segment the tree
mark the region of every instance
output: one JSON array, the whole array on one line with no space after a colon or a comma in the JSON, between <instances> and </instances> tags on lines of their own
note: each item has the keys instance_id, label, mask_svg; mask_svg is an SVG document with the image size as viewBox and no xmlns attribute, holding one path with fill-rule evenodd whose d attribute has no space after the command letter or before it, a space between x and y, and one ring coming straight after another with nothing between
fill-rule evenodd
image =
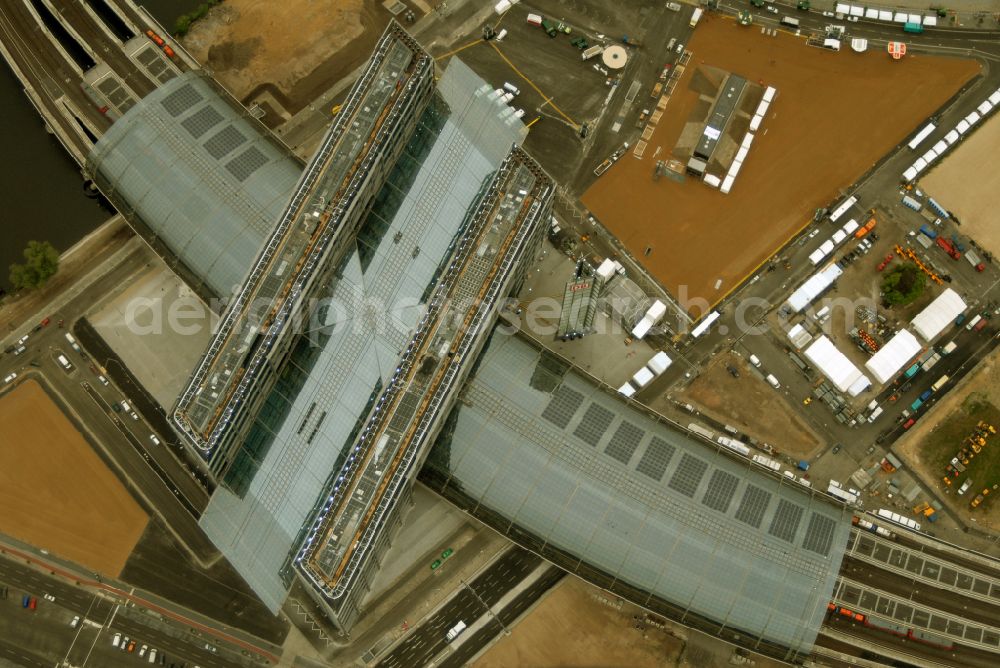
<instances>
[{"instance_id":1,"label":"tree","mask_svg":"<svg viewBox=\"0 0 1000 668\"><path fill-rule=\"evenodd\" d=\"M882 279L882 292L884 301L890 305L905 305L911 303L921 295L926 285L926 276L914 263L908 262L895 267Z\"/></svg>"},{"instance_id":2,"label":"tree","mask_svg":"<svg viewBox=\"0 0 1000 668\"><path fill-rule=\"evenodd\" d=\"M9 280L16 289L33 289L43 286L51 276L57 272L59 261L59 253L49 242L29 241L23 252L25 264L11 264L9 270Z\"/></svg>"}]
</instances>

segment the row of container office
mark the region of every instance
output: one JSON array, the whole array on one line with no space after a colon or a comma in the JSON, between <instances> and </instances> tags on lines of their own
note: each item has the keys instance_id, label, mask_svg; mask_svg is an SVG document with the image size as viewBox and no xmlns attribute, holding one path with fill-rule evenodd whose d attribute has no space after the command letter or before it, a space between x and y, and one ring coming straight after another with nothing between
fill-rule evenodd
<instances>
[{"instance_id":1,"label":"row of container office","mask_svg":"<svg viewBox=\"0 0 1000 668\"><path fill-rule=\"evenodd\" d=\"M630 381L623 384L617 391L622 395L626 397L630 397L634 395L636 391L645 387L656 378L663 374L671 365L672 361L665 352L661 351L655 354L647 363L634 374Z\"/></svg>"},{"instance_id":2,"label":"row of container office","mask_svg":"<svg viewBox=\"0 0 1000 668\"><path fill-rule=\"evenodd\" d=\"M808 256L812 265L817 266L834 251L836 247L852 236L859 228L859 224L855 219L851 219L840 228L836 230L832 236L826 240Z\"/></svg>"},{"instance_id":3,"label":"row of container office","mask_svg":"<svg viewBox=\"0 0 1000 668\"><path fill-rule=\"evenodd\" d=\"M931 148L913 162L903 173L902 177L905 182L912 182L925 170L944 154L978 123L1000 106L1000 87L986 99L982 101L975 110L971 112L957 123L955 127L951 130ZM934 123L927 123L907 145L911 150L915 150L937 127Z\"/></svg>"}]
</instances>

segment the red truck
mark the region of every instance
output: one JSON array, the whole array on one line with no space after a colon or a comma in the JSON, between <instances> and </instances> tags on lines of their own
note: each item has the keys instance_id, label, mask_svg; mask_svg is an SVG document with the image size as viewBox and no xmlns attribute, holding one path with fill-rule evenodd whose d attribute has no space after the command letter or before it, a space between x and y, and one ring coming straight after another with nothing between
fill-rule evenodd
<instances>
[{"instance_id":1,"label":"red truck","mask_svg":"<svg viewBox=\"0 0 1000 668\"><path fill-rule=\"evenodd\" d=\"M961 259L961 254L950 241L942 236L938 236L936 240L937 245L943 249L950 256L954 259L957 260Z\"/></svg>"}]
</instances>

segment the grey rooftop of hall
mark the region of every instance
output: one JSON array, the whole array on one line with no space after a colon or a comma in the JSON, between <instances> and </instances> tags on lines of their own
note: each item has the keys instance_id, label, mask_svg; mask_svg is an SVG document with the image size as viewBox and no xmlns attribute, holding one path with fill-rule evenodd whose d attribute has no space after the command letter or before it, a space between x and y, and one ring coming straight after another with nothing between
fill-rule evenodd
<instances>
[{"instance_id":1,"label":"grey rooftop of hall","mask_svg":"<svg viewBox=\"0 0 1000 668\"><path fill-rule=\"evenodd\" d=\"M609 388L601 387L521 337L496 334L457 406L453 432L442 436L431 451L422 475L449 498L458 499L501 531L538 549L544 556L565 555L564 566L587 577L599 572L601 585L620 593L621 586L642 594L632 598L641 605L656 597L689 612L795 651L809 652L823 619L851 527L850 512L825 495L806 488L719 447L699 440L635 404L626 404Z\"/></svg>"}]
</instances>

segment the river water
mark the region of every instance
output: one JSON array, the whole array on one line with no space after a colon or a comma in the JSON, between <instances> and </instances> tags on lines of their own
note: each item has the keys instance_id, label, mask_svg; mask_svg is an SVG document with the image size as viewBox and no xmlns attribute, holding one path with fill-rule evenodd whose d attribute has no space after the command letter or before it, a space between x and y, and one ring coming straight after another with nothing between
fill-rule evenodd
<instances>
[{"instance_id":1,"label":"river water","mask_svg":"<svg viewBox=\"0 0 1000 668\"><path fill-rule=\"evenodd\" d=\"M0 63L0 100L4 100L3 111L5 132L3 137L4 159L0 161L0 192L5 203L0 212L0 289L10 290L8 265L22 260L22 252L28 240L49 241L62 253L114 213L85 194L80 169L54 136L48 133L41 118L23 92L21 85L6 63ZM179 15L193 9L200 3L196 0L141 0L140 4L144 5L157 20L169 30Z\"/></svg>"}]
</instances>

